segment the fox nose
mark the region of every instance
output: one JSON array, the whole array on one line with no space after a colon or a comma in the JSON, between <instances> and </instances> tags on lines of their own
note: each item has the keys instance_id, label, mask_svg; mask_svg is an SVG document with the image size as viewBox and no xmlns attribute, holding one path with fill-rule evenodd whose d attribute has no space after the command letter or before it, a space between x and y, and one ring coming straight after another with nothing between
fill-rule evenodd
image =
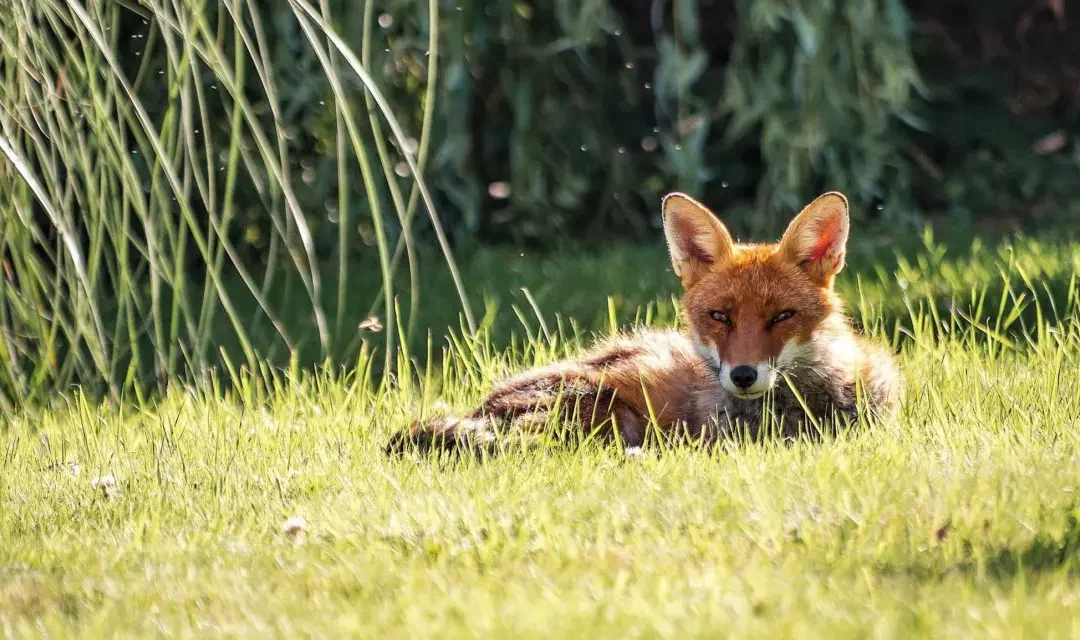
<instances>
[{"instance_id":1,"label":"fox nose","mask_svg":"<svg viewBox=\"0 0 1080 640\"><path fill-rule=\"evenodd\" d=\"M756 368L748 365L741 365L732 369L730 373L730 379L736 386L743 389L748 388L754 384L757 378L757 373Z\"/></svg>"}]
</instances>

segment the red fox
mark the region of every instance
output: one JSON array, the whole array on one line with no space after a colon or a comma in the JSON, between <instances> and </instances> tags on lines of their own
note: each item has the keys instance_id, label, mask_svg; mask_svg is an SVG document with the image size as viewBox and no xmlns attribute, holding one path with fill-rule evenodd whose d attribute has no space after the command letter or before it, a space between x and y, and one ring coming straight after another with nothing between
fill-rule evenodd
<instances>
[{"instance_id":1,"label":"red fox","mask_svg":"<svg viewBox=\"0 0 1080 640\"><path fill-rule=\"evenodd\" d=\"M640 446L653 424L660 434L712 443L738 433L756 436L768 417L781 435L789 438L836 417L856 421L862 414L881 418L897 410L902 384L891 352L856 335L844 316L842 303L832 284L844 265L849 228L848 202L842 194L830 191L810 203L791 222L780 241L774 244L737 244L721 221L706 207L684 194L674 193L663 198L663 225L673 267L682 284L685 335L671 330L643 330L606 340L579 357L517 375L497 385L478 408L463 417L437 417L417 422L391 440L387 450L476 447L492 444L499 433L539 431L555 420L575 424L603 440L620 440L627 447Z\"/></svg>"}]
</instances>

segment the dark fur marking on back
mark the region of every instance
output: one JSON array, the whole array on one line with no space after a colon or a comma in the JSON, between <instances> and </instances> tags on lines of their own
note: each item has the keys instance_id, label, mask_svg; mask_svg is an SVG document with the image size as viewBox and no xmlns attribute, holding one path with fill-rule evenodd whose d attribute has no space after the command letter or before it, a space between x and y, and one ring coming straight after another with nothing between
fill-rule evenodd
<instances>
[{"instance_id":1,"label":"dark fur marking on back","mask_svg":"<svg viewBox=\"0 0 1080 640\"><path fill-rule=\"evenodd\" d=\"M640 348L633 348L621 346L611 349L583 361L584 365L597 368L606 368L639 355L643 352Z\"/></svg>"}]
</instances>

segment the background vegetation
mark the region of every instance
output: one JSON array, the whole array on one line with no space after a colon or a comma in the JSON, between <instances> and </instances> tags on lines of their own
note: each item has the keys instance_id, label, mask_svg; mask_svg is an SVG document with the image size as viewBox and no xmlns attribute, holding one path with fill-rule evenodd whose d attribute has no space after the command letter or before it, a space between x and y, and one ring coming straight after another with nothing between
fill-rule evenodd
<instances>
[{"instance_id":1,"label":"background vegetation","mask_svg":"<svg viewBox=\"0 0 1080 640\"><path fill-rule=\"evenodd\" d=\"M0 407L13 408L78 382L96 393L141 396L175 378L203 381L212 369L257 371L267 366L352 365L363 343L384 355L380 372L391 373L402 337L423 341L430 326L441 336L447 320L466 334L493 320L491 298L476 279L458 278L451 250L483 265L484 246L510 243L530 256L587 240L591 248L615 239L657 243L658 197L676 187L702 196L743 234L773 234L801 203L827 187L850 194L860 230L878 226L895 239L913 234L929 221L971 231L1066 229L1078 216L1080 26L1056 0L858 0L805 3L786 0L636 0L279 2L20 2L0 1L0 283ZM435 310L423 302L433 287L454 289L457 299Z\"/></svg>"}]
</instances>

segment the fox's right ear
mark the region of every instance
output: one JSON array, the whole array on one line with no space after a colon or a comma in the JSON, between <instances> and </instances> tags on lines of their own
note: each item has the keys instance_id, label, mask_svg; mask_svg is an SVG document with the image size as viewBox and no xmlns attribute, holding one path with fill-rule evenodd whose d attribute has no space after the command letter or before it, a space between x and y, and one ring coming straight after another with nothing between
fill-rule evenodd
<instances>
[{"instance_id":1,"label":"fox's right ear","mask_svg":"<svg viewBox=\"0 0 1080 640\"><path fill-rule=\"evenodd\" d=\"M809 204L792 220L779 243L780 249L793 262L798 265L815 281L827 288L831 288L834 278L844 266L849 229L849 206L846 197L838 192L829 192L819 197Z\"/></svg>"},{"instance_id":2,"label":"fox's right ear","mask_svg":"<svg viewBox=\"0 0 1080 640\"><path fill-rule=\"evenodd\" d=\"M684 289L689 289L701 276L709 266L729 258L733 250L733 240L727 229L711 211L695 200L681 193L672 193L665 197L662 205L664 229L674 271L681 279Z\"/></svg>"}]
</instances>

